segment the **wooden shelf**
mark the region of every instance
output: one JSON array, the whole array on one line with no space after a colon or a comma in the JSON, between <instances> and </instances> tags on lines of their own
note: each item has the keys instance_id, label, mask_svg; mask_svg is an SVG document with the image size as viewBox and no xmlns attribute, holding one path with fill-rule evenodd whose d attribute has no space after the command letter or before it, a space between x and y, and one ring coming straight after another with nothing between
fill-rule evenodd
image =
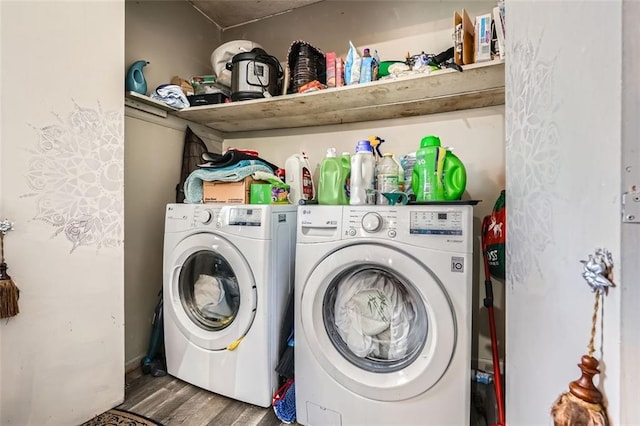
<instances>
[{"instance_id":1,"label":"wooden shelf","mask_svg":"<svg viewBox=\"0 0 640 426\"><path fill-rule=\"evenodd\" d=\"M387 79L359 85L353 85L303 94L295 94L270 98L188 108L171 111L172 115L201 124L228 134L238 132L349 123L407 117L505 104L505 67L503 59L465 66L463 72L447 69L425 74L406 76L395 79Z\"/></svg>"}]
</instances>

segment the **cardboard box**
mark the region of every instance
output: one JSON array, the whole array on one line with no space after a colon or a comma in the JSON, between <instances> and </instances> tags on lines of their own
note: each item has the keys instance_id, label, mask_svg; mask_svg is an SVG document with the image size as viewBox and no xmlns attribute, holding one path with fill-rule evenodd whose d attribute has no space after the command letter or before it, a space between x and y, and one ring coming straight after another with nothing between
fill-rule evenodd
<instances>
[{"instance_id":1,"label":"cardboard box","mask_svg":"<svg viewBox=\"0 0 640 426\"><path fill-rule=\"evenodd\" d=\"M249 204L250 200L250 188L252 183L257 181L250 176L244 179L244 180L236 182L223 182L215 181L211 182L207 181L203 182L203 203L229 204Z\"/></svg>"},{"instance_id":2,"label":"cardboard box","mask_svg":"<svg viewBox=\"0 0 640 426\"><path fill-rule=\"evenodd\" d=\"M340 87L344 86L344 59L339 57L336 57L335 63L336 73L335 75L336 79L336 87Z\"/></svg>"},{"instance_id":3,"label":"cardboard box","mask_svg":"<svg viewBox=\"0 0 640 426\"><path fill-rule=\"evenodd\" d=\"M326 87L336 87L336 52L327 52L325 56L326 58Z\"/></svg>"},{"instance_id":4,"label":"cardboard box","mask_svg":"<svg viewBox=\"0 0 640 426\"><path fill-rule=\"evenodd\" d=\"M485 14L476 17L475 26L475 56L474 58L476 63L491 60L491 27L492 19L491 14Z\"/></svg>"},{"instance_id":5,"label":"cardboard box","mask_svg":"<svg viewBox=\"0 0 640 426\"><path fill-rule=\"evenodd\" d=\"M453 24L454 34L454 62L459 65L463 65L472 64L474 61L474 51L475 27L465 9L462 9L462 15L461 15L454 11L454 20Z\"/></svg>"}]
</instances>

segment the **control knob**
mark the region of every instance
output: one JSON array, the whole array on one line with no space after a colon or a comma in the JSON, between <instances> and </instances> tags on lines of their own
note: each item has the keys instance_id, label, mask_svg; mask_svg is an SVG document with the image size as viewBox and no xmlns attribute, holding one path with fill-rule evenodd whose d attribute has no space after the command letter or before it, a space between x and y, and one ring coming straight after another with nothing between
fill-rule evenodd
<instances>
[{"instance_id":1,"label":"control knob","mask_svg":"<svg viewBox=\"0 0 640 426\"><path fill-rule=\"evenodd\" d=\"M364 215L361 222L363 229L367 232L372 233L380 230L383 224L383 220L381 216L377 213L373 212L369 212Z\"/></svg>"},{"instance_id":2,"label":"control knob","mask_svg":"<svg viewBox=\"0 0 640 426\"><path fill-rule=\"evenodd\" d=\"M203 224L207 224L211 222L212 218L212 212L209 210L202 210L197 213L196 218L197 221Z\"/></svg>"}]
</instances>

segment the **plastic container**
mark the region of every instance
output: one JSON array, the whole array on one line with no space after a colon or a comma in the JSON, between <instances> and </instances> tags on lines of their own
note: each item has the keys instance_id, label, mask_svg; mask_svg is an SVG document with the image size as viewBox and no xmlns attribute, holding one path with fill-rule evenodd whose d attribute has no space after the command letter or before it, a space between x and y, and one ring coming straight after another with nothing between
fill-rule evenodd
<instances>
[{"instance_id":1,"label":"plastic container","mask_svg":"<svg viewBox=\"0 0 640 426\"><path fill-rule=\"evenodd\" d=\"M416 152L411 152L406 154L401 157L400 162L402 168L404 172L404 192L408 195L413 194L412 183L412 179L413 169L415 164L416 158Z\"/></svg>"},{"instance_id":2,"label":"plastic container","mask_svg":"<svg viewBox=\"0 0 640 426\"><path fill-rule=\"evenodd\" d=\"M384 153L382 158L377 166L376 184L377 194L377 204L389 204L389 200L382 194L386 193L399 192L399 182L398 184L399 177L398 164L394 161L392 153Z\"/></svg>"},{"instance_id":3,"label":"plastic container","mask_svg":"<svg viewBox=\"0 0 640 426\"><path fill-rule=\"evenodd\" d=\"M358 205L375 204L375 189L374 184L376 163L373 154L373 148L368 140L358 141L356 148L356 152L351 159L350 198L349 205Z\"/></svg>"},{"instance_id":4,"label":"plastic container","mask_svg":"<svg viewBox=\"0 0 640 426\"><path fill-rule=\"evenodd\" d=\"M401 164L392 153L392 158L395 163L396 163L398 170L398 189L401 193L405 191L405 173L403 168Z\"/></svg>"},{"instance_id":5,"label":"plastic container","mask_svg":"<svg viewBox=\"0 0 640 426\"><path fill-rule=\"evenodd\" d=\"M318 203L322 205L341 205L348 204L345 190L346 174L345 168L343 164L344 160L342 157L337 157L335 148L329 148L325 157L320 166L320 172L318 188Z\"/></svg>"},{"instance_id":6,"label":"plastic container","mask_svg":"<svg viewBox=\"0 0 640 426\"><path fill-rule=\"evenodd\" d=\"M347 205L350 204L350 186L351 164L351 152L343 152L341 156L341 162L343 174L343 182L344 180L343 188L345 196L343 204Z\"/></svg>"},{"instance_id":7,"label":"plastic container","mask_svg":"<svg viewBox=\"0 0 640 426\"><path fill-rule=\"evenodd\" d=\"M285 183L290 186L289 197L289 201L293 204L299 204L300 200L310 201L315 199L316 195L308 159L305 153L297 153L290 156L285 162Z\"/></svg>"},{"instance_id":8,"label":"plastic container","mask_svg":"<svg viewBox=\"0 0 640 426\"><path fill-rule=\"evenodd\" d=\"M441 146L440 139L435 136L427 136L421 140L420 148L416 153L416 159L412 175L412 189L417 202L431 201L459 200L466 186L466 171L461 161L451 152Z\"/></svg>"}]
</instances>

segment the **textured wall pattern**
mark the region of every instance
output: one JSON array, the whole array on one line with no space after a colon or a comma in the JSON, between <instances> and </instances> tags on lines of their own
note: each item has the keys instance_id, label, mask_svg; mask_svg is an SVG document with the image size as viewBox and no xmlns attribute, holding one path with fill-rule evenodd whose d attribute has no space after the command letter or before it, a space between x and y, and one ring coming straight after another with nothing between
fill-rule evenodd
<instances>
[{"instance_id":1,"label":"textured wall pattern","mask_svg":"<svg viewBox=\"0 0 640 426\"><path fill-rule=\"evenodd\" d=\"M62 233L71 245L70 253L81 246L94 246L98 249L121 246L123 239L123 215L124 147L122 143L124 139L123 111L103 112L99 106L95 109L82 107L76 104L74 108L65 119L55 114L58 122L42 127L34 127L38 139L35 147L29 150L31 157L28 163L28 170L25 177L28 185L32 192L23 196L35 198L35 214L33 219L45 222L54 229L52 238Z\"/></svg>"},{"instance_id":2,"label":"textured wall pattern","mask_svg":"<svg viewBox=\"0 0 640 426\"><path fill-rule=\"evenodd\" d=\"M535 46L532 39L515 42L511 53L513 58L507 62L506 91L508 95L506 106L507 121L506 130L508 235L507 241L508 281L513 284L522 283L537 265L537 257L552 242L553 228L552 190L558 176L559 152L558 146L559 140L558 127L553 117L558 105L554 98L553 73L555 58L541 59L539 53L540 39Z\"/></svg>"}]
</instances>

